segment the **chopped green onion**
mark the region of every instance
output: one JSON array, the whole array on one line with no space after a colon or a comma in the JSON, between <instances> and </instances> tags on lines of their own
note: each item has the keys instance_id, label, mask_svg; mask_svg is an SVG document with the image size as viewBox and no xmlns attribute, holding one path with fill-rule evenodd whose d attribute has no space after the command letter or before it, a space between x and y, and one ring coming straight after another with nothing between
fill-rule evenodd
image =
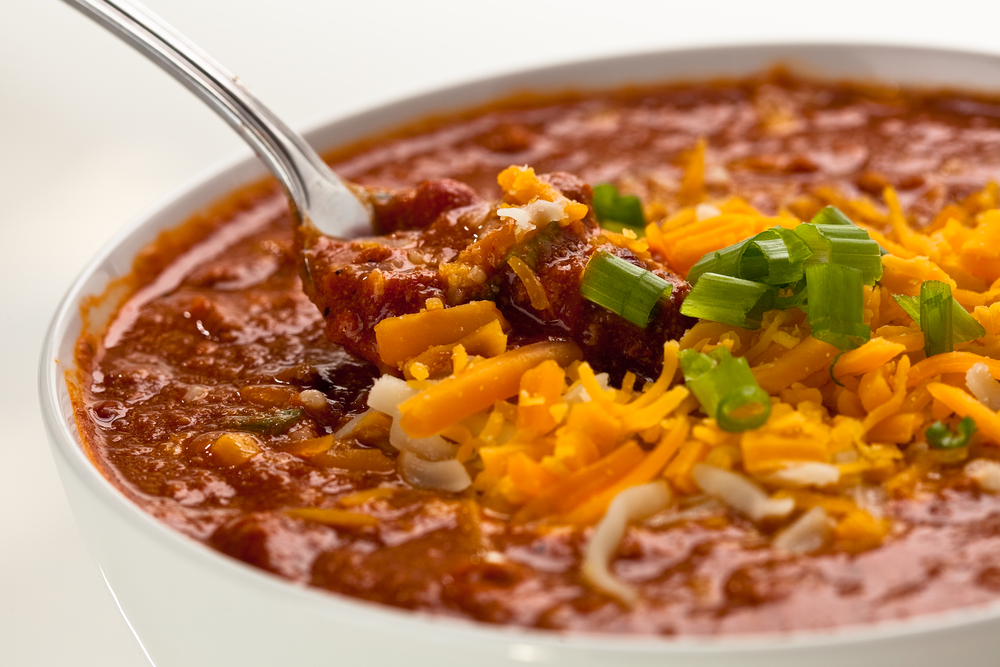
<instances>
[{"instance_id":1,"label":"chopped green onion","mask_svg":"<svg viewBox=\"0 0 1000 667\"><path fill-rule=\"evenodd\" d=\"M796 283L784 286L779 289L774 301L774 308L780 310L785 310L797 307L803 307L808 295L805 278L804 277Z\"/></svg>"},{"instance_id":2,"label":"chopped green onion","mask_svg":"<svg viewBox=\"0 0 1000 667\"><path fill-rule=\"evenodd\" d=\"M925 430L925 434L928 444L935 449L955 449L967 446L972 436L977 430L974 420L967 416L957 423L955 431L950 430L947 425L940 421L936 422Z\"/></svg>"},{"instance_id":3,"label":"chopped green onion","mask_svg":"<svg viewBox=\"0 0 1000 667\"><path fill-rule=\"evenodd\" d=\"M800 225L793 230L805 243L812 252L812 256L805 260L807 266L811 264L837 264L857 269L862 272L864 285L874 285L882 276L881 248L870 236L867 232L848 220L840 211L832 207L826 207L817 214L810 223Z\"/></svg>"},{"instance_id":4,"label":"chopped green onion","mask_svg":"<svg viewBox=\"0 0 1000 667\"><path fill-rule=\"evenodd\" d=\"M848 350L841 350L833 360L828 368L828 373L831 380L837 387L845 387L845 384L839 380L835 373L837 365L840 359Z\"/></svg>"},{"instance_id":5,"label":"chopped green onion","mask_svg":"<svg viewBox=\"0 0 1000 667\"><path fill-rule=\"evenodd\" d=\"M704 256L688 272L687 280L693 287L704 273L712 273L775 285L782 285L798 281L803 276L803 263L812 253L808 246L793 231L776 226L750 238Z\"/></svg>"},{"instance_id":6,"label":"chopped green onion","mask_svg":"<svg viewBox=\"0 0 1000 667\"><path fill-rule=\"evenodd\" d=\"M687 274L692 289L681 308L682 314L748 328L759 327L763 312L771 308L786 309L798 307L806 311L816 337L836 345L842 350L851 349L870 339L872 331L863 321L863 285L875 285L882 275L882 249L869 235L834 207L825 207L809 222L790 230L777 226L738 243L703 256Z\"/></svg>"},{"instance_id":7,"label":"chopped green onion","mask_svg":"<svg viewBox=\"0 0 1000 667\"><path fill-rule=\"evenodd\" d=\"M587 265L581 285L581 296L616 313L637 326L645 328L660 300L669 297L673 288L671 284L647 270L632 264L606 251L602 250L594 254Z\"/></svg>"},{"instance_id":8,"label":"chopped green onion","mask_svg":"<svg viewBox=\"0 0 1000 667\"><path fill-rule=\"evenodd\" d=\"M719 426L722 430L733 432L740 432L761 426L768 420L771 408L770 399L767 393L755 384L754 386L745 385L727 394L719 403L716 419Z\"/></svg>"},{"instance_id":9,"label":"chopped green onion","mask_svg":"<svg viewBox=\"0 0 1000 667\"><path fill-rule=\"evenodd\" d=\"M227 417L223 421L223 426L236 430L247 431L271 435L277 435L284 432L303 416L303 410L298 408L273 410L269 412L245 416L240 415Z\"/></svg>"},{"instance_id":10,"label":"chopped green onion","mask_svg":"<svg viewBox=\"0 0 1000 667\"><path fill-rule=\"evenodd\" d=\"M899 295L893 294L892 297L901 307L919 326L920 324L920 296L915 296Z\"/></svg>"},{"instance_id":11,"label":"chopped green onion","mask_svg":"<svg viewBox=\"0 0 1000 667\"><path fill-rule=\"evenodd\" d=\"M691 349L681 351L679 359L686 385L699 401L705 414L715 419L721 429L732 432L739 432L759 427L767 421L771 411L770 396L761 389L751 371L745 358L732 356L728 348L719 346L706 355Z\"/></svg>"},{"instance_id":12,"label":"chopped green onion","mask_svg":"<svg viewBox=\"0 0 1000 667\"><path fill-rule=\"evenodd\" d=\"M637 196L621 196L613 184L602 184L593 187L593 206L596 218L603 228L610 229L620 232L623 227L628 227L635 231L644 230L646 222L641 202ZM616 223L617 229L609 227L609 223Z\"/></svg>"},{"instance_id":13,"label":"chopped green onion","mask_svg":"<svg viewBox=\"0 0 1000 667\"><path fill-rule=\"evenodd\" d=\"M780 226L776 226L752 237L744 248L739 264L739 278L775 285L782 285L796 282L804 276L804 262L813 254L808 245L795 233Z\"/></svg>"},{"instance_id":14,"label":"chopped green onion","mask_svg":"<svg viewBox=\"0 0 1000 667\"><path fill-rule=\"evenodd\" d=\"M699 279L681 305L680 312L687 316L714 321L750 329L754 329L760 326L763 313L772 308L777 292L776 288L768 285L714 273L706 273Z\"/></svg>"},{"instance_id":15,"label":"chopped green onion","mask_svg":"<svg viewBox=\"0 0 1000 667\"><path fill-rule=\"evenodd\" d=\"M953 351L953 309L951 305L952 298L950 286L946 283L938 281L926 281L921 284L920 305L920 316L921 328L924 334L924 344L926 356L930 357L934 355Z\"/></svg>"},{"instance_id":16,"label":"chopped green onion","mask_svg":"<svg viewBox=\"0 0 1000 667\"><path fill-rule=\"evenodd\" d=\"M952 340L953 344L958 344L971 341L980 338L986 334L985 328L967 311L952 296L952 319L953 323Z\"/></svg>"},{"instance_id":17,"label":"chopped green onion","mask_svg":"<svg viewBox=\"0 0 1000 667\"><path fill-rule=\"evenodd\" d=\"M808 320L814 337L834 345L842 350L855 348L870 339L871 329L864 321L863 273L858 269L836 264L815 264L806 267L806 282L808 286Z\"/></svg>"},{"instance_id":18,"label":"chopped green onion","mask_svg":"<svg viewBox=\"0 0 1000 667\"><path fill-rule=\"evenodd\" d=\"M986 332L982 325L977 321L951 295L951 344L953 349L954 345L974 340L984 336ZM894 299L913 320L923 329L921 314L921 300L923 293L923 286L921 292L921 297L901 295L893 295ZM926 335L925 337L925 352L926 350ZM926 281L932 283L939 281Z\"/></svg>"},{"instance_id":19,"label":"chopped green onion","mask_svg":"<svg viewBox=\"0 0 1000 667\"><path fill-rule=\"evenodd\" d=\"M826 206L817 213L811 221L811 224L818 225L845 225L856 226L841 210L833 206Z\"/></svg>"},{"instance_id":20,"label":"chopped green onion","mask_svg":"<svg viewBox=\"0 0 1000 667\"><path fill-rule=\"evenodd\" d=\"M751 239L747 239L717 251L707 253L689 270L686 279L693 288L703 275L710 273L736 278L740 277L740 262L744 252Z\"/></svg>"}]
</instances>

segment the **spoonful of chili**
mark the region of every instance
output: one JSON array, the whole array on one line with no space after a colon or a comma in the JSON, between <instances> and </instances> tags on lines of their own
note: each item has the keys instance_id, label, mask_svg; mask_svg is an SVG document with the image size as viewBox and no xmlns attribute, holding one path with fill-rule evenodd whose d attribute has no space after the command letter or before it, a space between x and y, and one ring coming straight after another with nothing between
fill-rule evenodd
<instances>
[{"instance_id":1,"label":"spoonful of chili","mask_svg":"<svg viewBox=\"0 0 1000 667\"><path fill-rule=\"evenodd\" d=\"M340 236L345 228L370 227L371 209L360 189L355 193L351 186L331 170L301 136L280 120L219 64L139 4L125 0L65 0L144 54L192 91L222 117L252 148L286 191L296 222L311 224L321 233Z\"/></svg>"},{"instance_id":2,"label":"spoonful of chili","mask_svg":"<svg viewBox=\"0 0 1000 667\"><path fill-rule=\"evenodd\" d=\"M602 244L596 240L602 233L592 207L592 189L577 177L561 172L536 175L533 169L512 167L497 177L507 197L499 207L481 198L471 186L449 179L428 180L411 189L369 191L338 178L304 140L285 125L214 61L131 0L66 0L149 57L210 105L250 144L288 194L297 230L297 245L304 291L324 315L327 337L351 353L391 369L399 363L381 354L375 329L385 319L419 312L432 299L450 307L476 301L488 303L495 299L505 318L526 320L537 338L577 339L598 368L621 378L627 370L650 378L659 377L663 342L679 337L691 325L678 308L688 288L684 280L657 259L639 257L626 247L617 248L613 259L600 259L599 264L617 263L617 279L648 284L642 321L623 332L622 310L609 309L582 293L588 266ZM530 246L536 261L532 268L518 258L514 249ZM343 232L361 228L381 235L352 240ZM533 292L519 288L526 280L537 288ZM511 259L521 261L521 274Z\"/></svg>"}]
</instances>

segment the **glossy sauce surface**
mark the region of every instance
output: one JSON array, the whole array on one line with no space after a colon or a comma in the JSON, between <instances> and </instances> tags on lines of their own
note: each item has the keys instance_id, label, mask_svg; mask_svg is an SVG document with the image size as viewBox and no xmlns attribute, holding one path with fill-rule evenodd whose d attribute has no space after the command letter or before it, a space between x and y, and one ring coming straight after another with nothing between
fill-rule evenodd
<instances>
[{"instance_id":1,"label":"glossy sauce surface","mask_svg":"<svg viewBox=\"0 0 1000 667\"><path fill-rule=\"evenodd\" d=\"M870 552L792 557L771 551L759 528L712 503L672 518L628 530L614 571L643 592L639 604L629 609L584 585L578 568L587 533L560 526L511 524L478 506L474 497L412 490L394 473L355 472L313 464L293 452L297 442L333 431L364 407L365 393L378 371L325 340L321 315L301 291L287 213L277 192L266 186L237 195L226 205L146 252L133 282L137 290L102 337L81 339L77 357L90 374L76 403L81 424L96 462L140 506L190 537L288 579L383 603L497 623L586 631L676 634L767 632L863 623L995 601L1000 595L1000 499L977 492L957 470L925 483L915 498L889 500L882 508L895 524L888 543ZM827 185L852 198L892 184L919 220L1000 177L1000 100L819 84L778 76L749 81L569 98L484 111L431 124L334 156L334 166L342 175L365 185L402 189L433 178L453 177L494 199L496 173L510 164L529 164L539 172L567 170L592 183L612 181L647 201L675 202L686 154L700 137L707 140L707 181L713 199L738 193L764 212L814 205ZM300 415L282 430L257 428L261 452L240 466L224 465L204 445L211 437L261 415L291 409ZM289 516L287 508L336 507L340 497L380 486L393 489L352 506L380 520L376 527L338 528ZM299 397L313 388L326 395L323 407Z\"/></svg>"}]
</instances>

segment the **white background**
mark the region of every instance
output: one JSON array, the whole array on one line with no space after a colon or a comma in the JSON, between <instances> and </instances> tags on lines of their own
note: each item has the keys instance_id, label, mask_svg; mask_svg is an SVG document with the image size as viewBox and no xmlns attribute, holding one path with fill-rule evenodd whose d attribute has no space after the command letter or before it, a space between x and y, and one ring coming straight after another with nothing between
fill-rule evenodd
<instances>
[{"instance_id":1,"label":"white background","mask_svg":"<svg viewBox=\"0 0 1000 667\"><path fill-rule=\"evenodd\" d=\"M41 338L60 297L90 255L134 215L191 177L243 149L235 135L183 88L116 39L57 0L0 0L0 306L0 665L134 666L146 664L83 546L49 454L37 406L35 377ZM994 0L923 3L844 0L701 0L642 2L631 0L524 1L432 0L148 0L148 6L221 62L294 127L422 90L531 65L674 46L766 41L870 41L947 46L1000 53L1000 4Z\"/></svg>"}]
</instances>

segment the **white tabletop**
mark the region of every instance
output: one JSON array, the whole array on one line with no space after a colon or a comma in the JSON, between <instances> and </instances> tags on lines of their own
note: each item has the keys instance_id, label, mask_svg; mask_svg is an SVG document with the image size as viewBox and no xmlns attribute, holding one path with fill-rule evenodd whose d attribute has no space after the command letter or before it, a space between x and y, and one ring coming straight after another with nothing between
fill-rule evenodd
<instances>
[{"instance_id":1,"label":"white tabletop","mask_svg":"<svg viewBox=\"0 0 1000 667\"><path fill-rule=\"evenodd\" d=\"M82 16L55 0L3 0L0 22L0 205L5 241L0 246L0 284L4 295L0 317L0 424L0 666L61 665L114 667L147 664L82 544L48 450L37 406L35 377L41 338L60 296L91 255L132 216L199 172L243 149L237 137L194 98L159 70ZM422 0L374 0L347 2L311 0L149 0L150 7L223 63L294 126L433 87L541 63L673 46L763 41L856 40L960 47L1000 53L1000 4L990 0L926 4L861 0L806 2L802 0L706 0L702 2L614 0Z\"/></svg>"}]
</instances>

